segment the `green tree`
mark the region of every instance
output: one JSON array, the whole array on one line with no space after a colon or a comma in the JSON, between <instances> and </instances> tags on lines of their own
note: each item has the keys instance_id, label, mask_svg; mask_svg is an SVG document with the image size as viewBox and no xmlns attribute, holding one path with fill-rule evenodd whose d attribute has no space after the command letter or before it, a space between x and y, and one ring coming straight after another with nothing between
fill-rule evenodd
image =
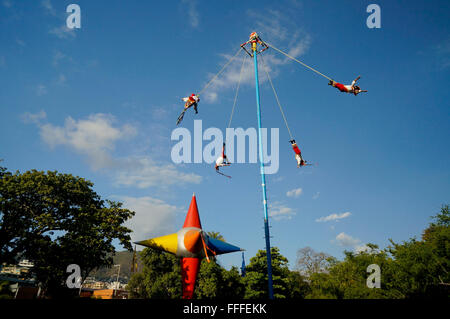
<instances>
[{"instance_id":1,"label":"green tree","mask_svg":"<svg viewBox=\"0 0 450 319\"><path fill-rule=\"evenodd\" d=\"M216 259L210 259L209 264L206 259L203 259L201 263L200 269L197 280L197 284L195 290L194 298L203 299L218 299L243 298L245 293L245 287L241 277L237 268L233 267L229 270L227 270L218 263Z\"/></svg>"},{"instance_id":2,"label":"green tree","mask_svg":"<svg viewBox=\"0 0 450 319\"><path fill-rule=\"evenodd\" d=\"M131 298L139 298L172 299L180 299L182 295L182 286L180 260L174 255L158 250L150 248L146 248L141 252L139 254L143 268L141 272L133 274L127 286Z\"/></svg>"},{"instance_id":3,"label":"green tree","mask_svg":"<svg viewBox=\"0 0 450 319\"><path fill-rule=\"evenodd\" d=\"M221 290L220 297L224 299L243 299L245 295L245 287L243 279L241 276L237 267L233 266L230 270L223 269L223 284Z\"/></svg>"},{"instance_id":4,"label":"green tree","mask_svg":"<svg viewBox=\"0 0 450 319\"><path fill-rule=\"evenodd\" d=\"M306 277L300 274L300 272L296 271L290 271L289 273L287 282L288 282L287 290L288 292L287 298L294 299L305 299L306 297L310 292L310 287Z\"/></svg>"},{"instance_id":5,"label":"green tree","mask_svg":"<svg viewBox=\"0 0 450 319\"><path fill-rule=\"evenodd\" d=\"M252 257L249 264L246 268L246 276L243 278L246 286L245 298L253 299L258 298L268 299L268 282L267 267L266 250L259 250L254 258ZM285 298L289 297L289 290L288 292L290 271L288 268L288 259L282 255L277 247L271 247L272 273L274 298Z\"/></svg>"},{"instance_id":6,"label":"green tree","mask_svg":"<svg viewBox=\"0 0 450 319\"><path fill-rule=\"evenodd\" d=\"M2 168L0 176L0 262L13 263L18 255L34 262L33 273L47 295L55 297L62 297L66 291L65 282L69 274L65 272L69 264L76 264L80 266L82 278L86 278L92 270L104 266L108 267L112 265L112 257L115 251L113 240L131 251L129 229L122 225L135 214L131 211L123 208L121 203L102 199L92 189L93 183L82 178L53 171L44 172L34 170L23 173L11 173Z\"/></svg>"},{"instance_id":7,"label":"green tree","mask_svg":"<svg viewBox=\"0 0 450 319\"><path fill-rule=\"evenodd\" d=\"M396 289L392 285L392 279L395 275L395 271L394 262L385 251L380 251L376 245L368 244L370 249L357 253L345 251L345 259L341 262L335 262L331 264L326 271L313 273L310 277L310 286L311 290L307 297L315 299L329 298L334 299L369 299L392 298L399 298L403 297L400 291ZM381 289L367 287L367 279L369 275L367 269L370 264L375 264L379 266L381 271Z\"/></svg>"},{"instance_id":8,"label":"green tree","mask_svg":"<svg viewBox=\"0 0 450 319\"><path fill-rule=\"evenodd\" d=\"M432 217L434 221L425 229L422 236L422 240L412 239L399 243L394 243L391 239L391 245L382 251L376 245L368 244L370 249L359 253L345 252L345 259L340 262L335 260L322 272L315 272L309 277L311 289L306 298L335 298L340 299L385 298L442 297L450 297L449 289L450 283L450 219L449 208L446 204L437 215ZM372 264L379 265L381 272L381 289L367 287L366 281L368 276L367 267Z\"/></svg>"},{"instance_id":9,"label":"green tree","mask_svg":"<svg viewBox=\"0 0 450 319\"><path fill-rule=\"evenodd\" d=\"M391 245L388 250L396 260L396 271L397 273L395 285L406 297L431 297L437 294L449 296L450 276L449 272L450 268L450 221L449 206L445 205L441 209L440 213L432 217L436 222L430 224L424 231L422 236L422 240L411 239L400 244L394 243L391 239Z\"/></svg>"},{"instance_id":10,"label":"green tree","mask_svg":"<svg viewBox=\"0 0 450 319\"><path fill-rule=\"evenodd\" d=\"M207 232L207 235L212 238L223 241L225 241L224 237L219 233L221 232Z\"/></svg>"},{"instance_id":11,"label":"green tree","mask_svg":"<svg viewBox=\"0 0 450 319\"><path fill-rule=\"evenodd\" d=\"M212 299L220 297L221 288L223 281L223 270L221 266L217 263L215 259L210 259L209 263L205 258L201 262L196 285L194 298L199 299Z\"/></svg>"}]
</instances>

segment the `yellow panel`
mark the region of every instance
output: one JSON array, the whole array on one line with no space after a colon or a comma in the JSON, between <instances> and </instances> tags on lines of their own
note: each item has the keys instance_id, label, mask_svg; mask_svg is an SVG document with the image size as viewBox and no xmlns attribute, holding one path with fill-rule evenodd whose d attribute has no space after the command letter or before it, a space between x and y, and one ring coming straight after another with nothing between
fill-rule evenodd
<instances>
[{"instance_id":1,"label":"yellow panel","mask_svg":"<svg viewBox=\"0 0 450 319\"><path fill-rule=\"evenodd\" d=\"M177 250L178 241L178 237L177 233L173 233L173 234L146 240L138 242L137 244L157 249L166 251L171 253L176 254Z\"/></svg>"}]
</instances>

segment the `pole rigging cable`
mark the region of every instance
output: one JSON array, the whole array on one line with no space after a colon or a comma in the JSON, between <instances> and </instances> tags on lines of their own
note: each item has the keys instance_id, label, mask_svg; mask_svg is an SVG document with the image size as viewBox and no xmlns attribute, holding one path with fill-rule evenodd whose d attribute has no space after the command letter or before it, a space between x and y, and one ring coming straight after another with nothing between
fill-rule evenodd
<instances>
[{"instance_id":1,"label":"pole rigging cable","mask_svg":"<svg viewBox=\"0 0 450 319\"><path fill-rule=\"evenodd\" d=\"M230 128L234 112L237 100L237 98L239 90L242 77L243 69L244 71L244 66L246 59L247 56L245 54L241 66L239 78L237 86L235 95L232 109L230 117L227 128Z\"/></svg>"},{"instance_id":2,"label":"pole rigging cable","mask_svg":"<svg viewBox=\"0 0 450 319\"><path fill-rule=\"evenodd\" d=\"M278 95L275 89L272 81L263 58L261 54L261 60L263 63L264 69L267 76L269 80L269 82L271 86L279 108L281 113L287 129L289 133L291 140L293 140L293 136L290 129L285 115L278 97Z\"/></svg>"},{"instance_id":3,"label":"pole rigging cable","mask_svg":"<svg viewBox=\"0 0 450 319\"><path fill-rule=\"evenodd\" d=\"M296 62L302 65L316 73L327 79L331 81L333 81L331 78L323 74L317 70L311 67L295 58L279 49L270 44L266 42L265 42L268 46L279 52Z\"/></svg>"},{"instance_id":4,"label":"pole rigging cable","mask_svg":"<svg viewBox=\"0 0 450 319\"><path fill-rule=\"evenodd\" d=\"M228 62L224 65L220 71L212 77L212 78L203 88L197 95L198 96L200 96L201 93L212 84L212 83L225 69L234 59L239 53L241 49L239 48L237 52L235 53L233 57L230 58Z\"/></svg>"}]
</instances>

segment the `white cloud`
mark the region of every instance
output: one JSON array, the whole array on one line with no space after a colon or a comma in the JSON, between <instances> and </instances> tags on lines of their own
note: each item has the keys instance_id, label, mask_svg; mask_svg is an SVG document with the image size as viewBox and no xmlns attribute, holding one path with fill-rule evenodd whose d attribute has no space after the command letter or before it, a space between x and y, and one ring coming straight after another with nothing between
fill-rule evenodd
<instances>
[{"instance_id":1,"label":"white cloud","mask_svg":"<svg viewBox=\"0 0 450 319\"><path fill-rule=\"evenodd\" d=\"M360 239L356 238L353 237L343 232L340 232L336 237L335 241L339 246L352 248L355 253L358 254L363 252L370 253L374 253L377 252L365 244L362 244Z\"/></svg>"},{"instance_id":2,"label":"white cloud","mask_svg":"<svg viewBox=\"0 0 450 319\"><path fill-rule=\"evenodd\" d=\"M258 13L254 10L249 10L247 14L252 21L256 21L254 25L248 30L256 30L263 40L278 46L277 43L282 43L279 48L287 53L297 58L309 49L311 41L311 37L303 31L283 14L275 10L269 10L263 14ZM219 77L214 80L204 95L205 99L208 103L214 103L217 99L217 92L222 92L226 89L235 89L239 80L241 72L242 62L241 57L246 54L242 51L242 55L238 55L235 59ZM269 49L259 56L262 63L259 64L260 74L260 84L267 82L266 72L264 70L264 66L272 79L276 77L280 71L280 67L292 62L292 61L274 50ZM254 66L248 58L242 70L241 85L254 85ZM224 59L222 66L233 56L229 54L221 54ZM215 74L213 73L208 75L207 83Z\"/></svg>"},{"instance_id":3,"label":"white cloud","mask_svg":"<svg viewBox=\"0 0 450 319\"><path fill-rule=\"evenodd\" d=\"M49 15L55 16L56 14L56 12L50 0L42 0L41 2L41 6L45 9L46 13L51 14Z\"/></svg>"},{"instance_id":4,"label":"white cloud","mask_svg":"<svg viewBox=\"0 0 450 319\"><path fill-rule=\"evenodd\" d=\"M191 173L183 173L177 170L176 166L172 164L162 164L154 162L151 158L145 156L143 157L131 157L120 159L117 162L121 164L117 169L117 173L115 179L115 184L118 186L122 186L142 188L155 187L155 186L164 187L176 184L192 183L196 184L200 183L202 179L201 176Z\"/></svg>"},{"instance_id":5,"label":"white cloud","mask_svg":"<svg viewBox=\"0 0 450 319\"><path fill-rule=\"evenodd\" d=\"M199 25L199 14L197 8L197 1L195 0L183 0L182 3L186 4L187 8L187 15L189 24L194 28L197 28Z\"/></svg>"},{"instance_id":6,"label":"white cloud","mask_svg":"<svg viewBox=\"0 0 450 319\"><path fill-rule=\"evenodd\" d=\"M345 247L352 247L354 248L359 247L360 242L362 242L359 239L351 237L352 236L345 234L343 231L336 236L336 240L338 244L339 245Z\"/></svg>"},{"instance_id":7,"label":"white cloud","mask_svg":"<svg viewBox=\"0 0 450 319\"><path fill-rule=\"evenodd\" d=\"M279 202L275 202L269 205L269 216L273 218L278 221L278 220L287 219L292 219L292 217L296 215L295 211L291 208Z\"/></svg>"},{"instance_id":8,"label":"white cloud","mask_svg":"<svg viewBox=\"0 0 450 319\"><path fill-rule=\"evenodd\" d=\"M296 188L298 189L294 189L287 192L286 195L288 197L299 197L302 193L302 188Z\"/></svg>"},{"instance_id":9,"label":"white cloud","mask_svg":"<svg viewBox=\"0 0 450 319\"><path fill-rule=\"evenodd\" d=\"M344 212L346 213L338 214L334 213L327 216L316 219L316 222L324 222L333 221L337 221L341 219L349 217L352 214L349 212Z\"/></svg>"},{"instance_id":10,"label":"white cloud","mask_svg":"<svg viewBox=\"0 0 450 319\"><path fill-rule=\"evenodd\" d=\"M121 186L142 188L156 187L165 188L171 185L178 185L188 183L200 183L202 179L198 174L180 172L174 164L155 162L151 157L130 155L125 157L114 157L111 153L115 150L117 142L130 139L137 135L137 129L129 124L119 126L115 117L111 115L99 113L90 115L85 119L76 120L71 117L66 118L64 125L60 126L40 122L47 117L44 111L37 114L26 113L21 117L25 122L37 124L40 130L40 137L51 149L60 146L64 146L86 158L88 163L93 170L101 170L111 175L114 185Z\"/></svg>"},{"instance_id":11,"label":"white cloud","mask_svg":"<svg viewBox=\"0 0 450 319\"><path fill-rule=\"evenodd\" d=\"M79 153L87 156L90 164L95 170L107 166L111 166L112 162L109 152L113 150L117 140L128 138L136 134L136 129L128 124L121 127L114 127L115 118L110 115L98 113L91 115L87 119L75 120L71 117L66 118L64 126L55 126L48 123L40 126L40 135L43 141L53 148L59 145L65 145Z\"/></svg>"},{"instance_id":12,"label":"white cloud","mask_svg":"<svg viewBox=\"0 0 450 319\"><path fill-rule=\"evenodd\" d=\"M372 249L366 245L364 244L362 245L357 245L354 249L355 252L358 253L365 252L369 253L372 252Z\"/></svg>"},{"instance_id":13,"label":"white cloud","mask_svg":"<svg viewBox=\"0 0 450 319\"><path fill-rule=\"evenodd\" d=\"M134 232L131 235L132 241L138 241L165 235L176 231L174 228L176 213L178 208L159 199L156 199L148 196L142 197L118 196L112 196L123 203L125 208L135 211L135 216L126 222L125 226L129 228Z\"/></svg>"},{"instance_id":14,"label":"white cloud","mask_svg":"<svg viewBox=\"0 0 450 319\"><path fill-rule=\"evenodd\" d=\"M66 14L65 10L59 11L57 12L54 8L50 0L42 0L41 5L44 9L45 13L55 18L59 26L51 28L47 33L54 35L59 38L62 39L74 38L76 35L75 28L72 29L67 27L66 18Z\"/></svg>"},{"instance_id":15,"label":"white cloud","mask_svg":"<svg viewBox=\"0 0 450 319\"><path fill-rule=\"evenodd\" d=\"M66 24L64 24L59 27L55 27L49 30L49 33L61 39L73 38L76 36L75 29L75 28L72 29L68 28Z\"/></svg>"},{"instance_id":16,"label":"white cloud","mask_svg":"<svg viewBox=\"0 0 450 319\"><path fill-rule=\"evenodd\" d=\"M21 115L21 118L24 123L33 123L37 124L41 122L41 120L42 120L46 119L46 115L47 116L45 111L41 110L40 112L36 113L34 113L26 112Z\"/></svg>"},{"instance_id":17,"label":"white cloud","mask_svg":"<svg viewBox=\"0 0 450 319\"><path fill-rule=\"evenodd\" d=\"M254 70L251 62L247 56L244 66L243 64L244 52L242 52L239 56L239 54L235 57L234 61L229 64L223 73L221 73L219 77L215 78L211 84L208 89L204 94L205 100L209 103L214 103L217 99L219 95L218 92L222 92L223 90L231 88L235 89L240 78L241 85L245 84L248 85L254 85L254 78L253 74ZM227 54L219 54L224 60L220 63L221 67L226 64L229 60L233 58L233 55ZM214 73L209 73L207 83L217 74ZM241 68L242 70L242 76L241 73Z\"/></svg>"},{"instance_id":18,"label":"white cloud","mask_svg":"<svg viewBox=\"0 0 450 319\"><path fill-rule=\"evenodd\" d=\"M72 58L68 56L60 51L55 51L55 52L53 55L52 62L53 66L57 67L61 62L68 61L72 61Z\"/></svg>"},{"instance_id":19,"label":"white cloud","mask_svg":"<svg viewBox=\"0 0 450 319\"><path fill-rule=\"evenodd\" d=\"M376 252L373 250L365 244L361 244L361 240L357 238L355 238L342 232L337 235L335 240L339 246L346 247L351 247L356 254L363 252L369 253Z\"/></svg>"},{"instance_id":20,"label":"white cloud","mask_svg":"<svg viewBox=\"0 0 450 319\"><path fill-rule=\"evenodd\" d=\"M283 43L284 45L285 52L295 57L298 57L303 54L309 49L311 42L311 37L305 32L295 23L284 14L277 10L268 10L263 14L260 13L254 10L248 10L248 15L255 23L252 30L256 30L261 37L263 41L266 41L273 45L279 43Z\"/></svg>"}]
</instances>

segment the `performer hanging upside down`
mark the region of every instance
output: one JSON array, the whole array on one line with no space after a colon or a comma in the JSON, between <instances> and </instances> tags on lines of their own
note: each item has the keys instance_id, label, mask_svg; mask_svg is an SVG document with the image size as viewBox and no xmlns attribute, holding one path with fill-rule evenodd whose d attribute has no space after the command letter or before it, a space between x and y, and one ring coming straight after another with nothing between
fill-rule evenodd
<instances>
[{"instance_id":1,"label":"performer hanging upside down","mask_svg":"<svg viewBox=\"0 0 450 319\"><path fill-rule=\"evenodd\" d=\"M304 161L301 155L301 152L296 143L295 140L293 140L289 141L291 142L293 149L295 153L295 158L297 161L297 167L299 167L307 165L306 162L307 161Z\"/></svg>"},{"instance_id":2,"label":"performer hanging upside down","mask_svg":"<svg viewBox=\"0 0 450 319\"><path fill-rule=\"evenodd\" d=\"M196 114L198 114L198 110L197 109L198 103L200 100L201 99L197 95L193 93L191 96L183 98L182 100L185 102L185 110L186 110L192 106L194 107L194 110Z\"/></svg>"},{"instance_id":3,"label":"performer hanging upside down","mask_svg":"<svg viewBox=\"0 0 450 319\"><path fill-rule=\"evenodd\" d=\"M361 90L359 86L355 85L356 83L360 78L360 76L359 76L350 84L352 85L344 85L340 83L330 80L328 84L339 89L342 92L348 93L352 93L356 96L358 94L362 92L367 92L367 90Z\"/></svg>"},{"instance_id":4,"label":"performer hanging upside down","mask_svg":"<svg viewBox=\"0 0 450 319\"><path fill-rule=\"evenodd\" d=\"M225 143L223 143L222 154L216 161L215 168L217 173L221 174L225 176L230 177L230 176L222 174L219 170L219 168L225 166L229 166L230 164L225 154Z\"/></svg>"}]
</instances>

